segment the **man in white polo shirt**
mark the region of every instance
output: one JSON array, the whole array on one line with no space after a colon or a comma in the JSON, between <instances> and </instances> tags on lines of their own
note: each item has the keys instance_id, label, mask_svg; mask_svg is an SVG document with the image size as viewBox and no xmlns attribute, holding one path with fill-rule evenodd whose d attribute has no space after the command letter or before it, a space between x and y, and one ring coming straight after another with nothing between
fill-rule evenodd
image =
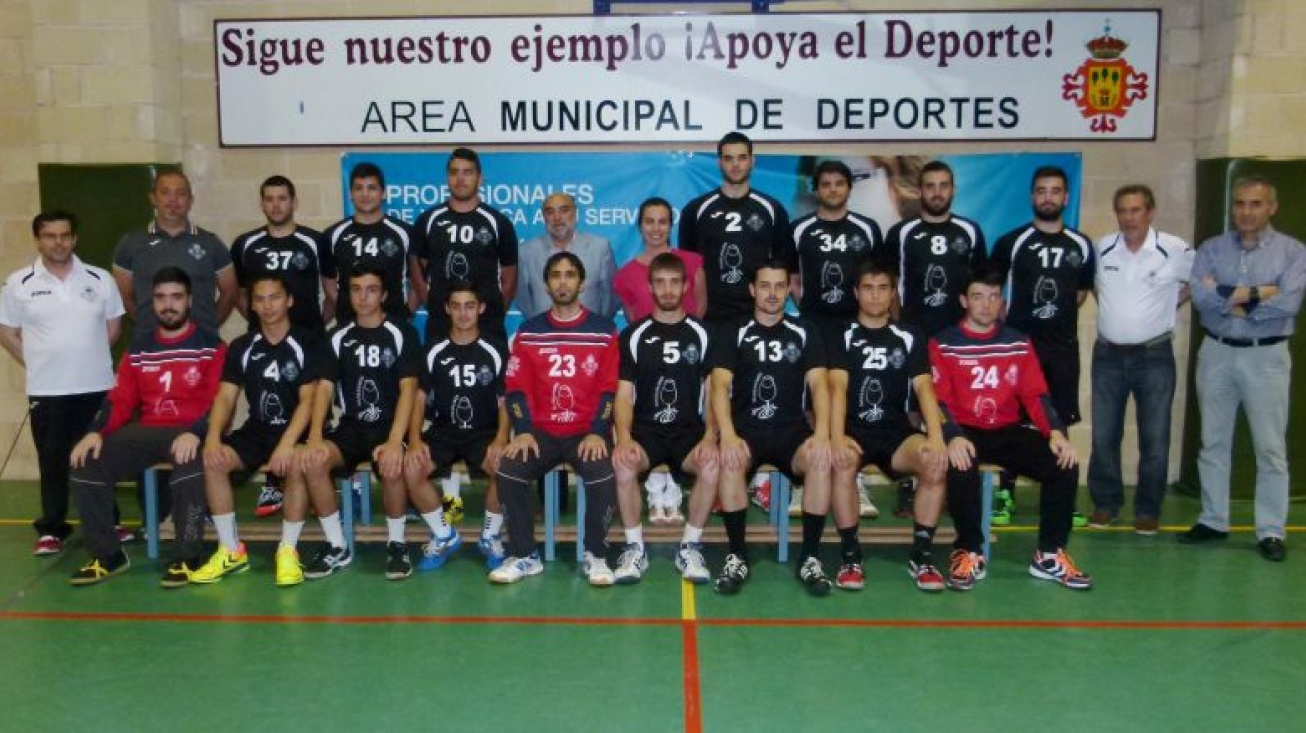
<instances>
[{"instance_id":1,"label":"man in white polo shirt","mask_svg":"<svg viewBox=\"0 0 1306 733\"><path fill-rule=\"evenodd\" d=\"M37 451L41 482L42 514L33 524L39 536L33 553L38 556L59 554L72 528L67 521L69 494L69 457L74 444L84 435L114 378L109 345L118 337L124 308L110 273L82 262L75 254L77 217L65 211L50 211L37 215L31 224L39 256L32 264L9 275L0 298L0 343L26 370L26 384L33 438Z\"/></svg>"},{"instance_id":2,"label":"man in white polo shirt","mask_svg":"<svg viewBox=\"0 0 1306 733\"><path fill-rule=\"evenodd\" d=\"M1172 340L1177 308L1189 298L1188 282L1196 252L1182 239L1151 228L1156 208L1153 192L1146 185L1130 184L1116 190L1113 205L1120 230L1094 243L1097 257L1095 291L1098 302L1097 338L1092 358L1092 445L1088 481L1095 508L1089 526L1102 528L1116 522L1124 502L1120 449L1127 403L1131 393L1135 401L1139 447L1138 480L1134 503L1134 530L1141 535L1156 535L1167 481L1172 401L1177 380Z\"/></svg>"}]
</instances>

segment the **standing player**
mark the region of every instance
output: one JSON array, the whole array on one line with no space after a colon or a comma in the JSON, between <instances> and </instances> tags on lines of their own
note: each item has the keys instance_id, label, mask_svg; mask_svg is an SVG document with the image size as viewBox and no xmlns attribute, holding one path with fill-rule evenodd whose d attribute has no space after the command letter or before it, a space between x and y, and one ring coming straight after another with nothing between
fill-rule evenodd
<instances>
[{"instance_id":1,"label":"standing player","mask_svg":"<svg viewBox=\"0 0 1306 733\"><path fill-rule=\"evenodd\" d=\"M325 333L325 323L334 315L338 290L334 260L329 248L323 245L320 232L295 223L297 199L294 183L284 176L274 175L264 180L260 187L261 208L267 222L265 226L238 236L232 245L231 256L240 290L236 305L253 330L258 327L250 315L250 289L258 274L275 273L283 275L290 288L290 323L318 339ZM269 516L280 510L283 498L278 475L272 474L266 478L257 500L256 516Z\"/></svg>"},{"instance_id":2,"label":"standing player","mask_svg":"<svg viewBox=\"0 0 1306 733\"><path fill-rule=\"evenodd\" d=\"M296 446L309 424L315 384L307 374L307 358L321 336L291 324L294 300L287 277L279 272L263 272L253 275L247 284L254 329L233 341L227 352L219 390L211 411L203 452L207 504L220 544L208 561L190 576L190 583L216 583L227 575L249 569L245 545L239 541L235 519L231 474L254 470L267 463L269 474L285 477L290 471ZM304 492L298 489L283 521L283 541L275 554L275 581L278 586L296 585L304 580L294 542L305 517ZM237 396L243 391L251 410L242 427L225 435L235 413Z\"/></svg>"},{"instance_id":3,"label":"standing player","mask_svg":"<svg viewBox=\"0 0 1306 733\"><path fill-rule=\"evenodd\" d=\"M858 540L855 477L863 466L875 463L886 476L897 477L909 472L920 477L914 507L913 543L908 568L921 591L941 591L945 583L932 558L932 544L942 506L948 456L942 435L942 420L931 379L926 344L917 334L894 323L890 315L896 290L892 270L876 262L864 262L857 271L856 291L859 313L830 350L831 439L834 450L833 498L835 521L840 536L842 561L835 583L841 588L858 591L864 584L862 553ZM913 392L926 426L925 435L912 429L909 415Z\"/></svg>"},{"instance_id":4,"label":"standing player","mask_svg":"<svg viewBox=\"0 0 1306 733\"><path fill-rule=\"evenodd\" d=\"M730 549L714 585L718 593L735 594L749 578L745 539L745 477L765 462L774 465L796 482L803 481L803 541L798 562L798 578L812 595L826 595L832 586L818 558L820 539L830 502L829 396L824 348L818 331L805 321L788 316L784 311L791 275L785 262L773 259L757 269L750 287L755 303L753 315L733 328L719 330L713 335L720 340L712 354L711 407L720 432L721 472L720 501ZM810 427L805 412L810 409L814 416Z\"/></svg>"},{"instance_id":5,"label":"standing player","mask_svg":"<svg viewBox=\"0 0 1306 733\"><path fill-rule=\"evenodd\" d=\"M1078 403L1080 368L1078 332L1078 309L1094 287L1095 256L1091 240L1084 234L1065 226L1063 216L1069 193L1067 176L1061 168L1051 166L1037 168L1032 178L1031 201L1034 214L1033 221L1002 236L994 245L992 264L1005 278L1009 296L1005 322L1028 336L1033 345L1048 385L1053 405L1066 426L1072 426L1081 420ZM994 524L1009 524L1014 510L1014 475L1005 473L995 500L993 519ZM1077 512L1073 517L1077 527L1086 525L1088 520Z\"/></svg>"},{"instance_id":6,"label":"standing player","mask_svg":"<svg viewBox=\"0 0 1306 733\"><path fill-rule=\"evenodd\" d=\"M613 455L619 507L627 541L614 574L617 584L638 582L648 565L640 523L639 476L664 463L683 481L686 474L694 474L696 481L683 538L675 563L685 579L695 583L706 583L710 577L701 553L701 537L716 493L719 474L716 434L704 421L704 384L708 374L706 359L710 341L705 327L685 313L683 300L688 290L684 263L671 253L661 253L650 262L648 286L655 302L654 314L628 327L621 335L621 370L616 402L616 444ZM651 517L665 508L650 504Z\"/></svg>"},{"instance_id":7,"label":"standing player","mask_svg":"<svg viewBox=\"0 0 1306 733\"><path fill-rule=\"evenodd\" d=\"M947 483L947 504L958 535L950 558L949 585L957 590L968 590L986 575L986 561L982 554L981 513L979 464L992 463L1041 483L1040 519L1037 544L1028 572L1036 578L1057 582L1070 589L1086 590L1092 587L1091 575L1079 571L1065 550L1070 535L1078 481L1076 452L1053 405L1036 355L1028 338L1011 327L1001 324L1003 272L985 269L972 277L964 299L966 314L961 323L938 334L928 344L937 398L944 415L944 436L948 439L949 469ZM1022 408L1034 427L1023 424Z\"/></svg>"},{"instance_id":8,"label":"standing player","mask_svg":"<svg viewBox=\"0 0 1306 733\"><path fill-rule=\"evenodd\" d=\"M442 497L428 478L438 469L451 470L452 464L463 460L471 474L489 474L484 524L478 546L490 571L498 567L505 557L500 534L503 523L495 470L508 439L509 425L503 403L503 382L508 349L494 337L480 334L478 322L486 308L474 286L466 281L452 283L447 286L444 308L452 327L447 338L430 344L423 359L417 401L410 422L404 472L408 495L434 533L431 541L425 545L417 566L419 570L439 569L463 541L440 504ZM424 420L431 424L423 433Z\"/></svg>"},{"instance_id":9,"label":"standing player","mask_svg":"<svg viewBox=\"0 0 1306 733\"><path fill-rule=\"evenodd\" d=\"M586 310L578 301L585 278L584 264L574 253L562 252L548 258L543 274L554 304L549 310L525 321L518 331L506 376L506 403L515 436L505 449L498 468L498 479L509 528L506 561L488 575L492 583L511 583L544 572L534 541L535 495L531 485L561 461L566 461L583 480L587 503L582 571L592 586L609 586L616 581L606 558L607 534L615 504L615 482L610 456L612 405L617 387L619 351L615 326L609 319Z\"/></svg>"},{"instance_id":10,"label":"standing player","mask_svg":"<svg viewBox=\"0 0 1306 733\"><path fill-rule=\"evenodd\" d=\"M416 334L406 321L393 318L383 310L387 295L381 269L364 265L350 270L347 293L354 319L332 329L313 361L317 383L307 441L296 458L327 541L303 571L305 579L321 579L352 563L352 555L345 544L332 472L351 472L358 463L369 459L381 480L388 536L386 579L402 579L411 574L412 566L404 539L404 520L407 498L403 476L404 445L416 394L419 356ZM323 427L334 403L340 417L335 426L324 432ZM287 478L287 502L301 500L293 496L299 481Z\"/></svg>"},{"instance_id":11,"label":"standing player","mask_svg":"<svg viewBox=\"0 0 1306 733\"><path fill-rule=\"evenodd\" d=\"M888 230L886 252L896 266L901 321L926 340L959 321L963 314L961 302L965 287L971 275L985 264L987 256L984 234L977 223L951 211L955 195L954 173L944 161L931 161L923 166L919 175L920 211L918 216L900 221ZM897 516L911 515L912 481L908 477L899 482Z\"/></svg>"},{"instance_id":12,"label":"standing player","mask_svg":"<svg viewBox=\"0 0 1306 733\"><path fill-rule=\"evenodd\" d=\"M120 333L123 303L107 271L87 264L74 254L77 243L77 219L72 213L55 210L41 213L32 219L32 232L39 255L33 263L9 275L0 294L0 343L25 371L32 435L38 457L42 514L32 525L39 536L32 554L39 556L59 554L73 529L67 520L69 499L69 453L95 414L114 380L110 347ZM132 533L120 527L120 539L131 539Z\"/></svg>"},{"instance_id":13,"label":"standing player","mask_svg":"<svg viewBox=\"0 0 1306 733\"><path fill-rule=\"evenodd\" d=\"M469 148L461 147L451 151L446 170L449 199L423 213L416 226L420 240L418 254L424 262L427 312L426 333L428 342L442 340L449 335L450 321L444 310L448 288L451 282L468 281L474 285L485 310L480 320L480 331L506 342L504 319L508 305L515 296L517 288L518 238L512 223L500 212L482 202L479 191L482 180L481 164L478 154Z\"/></svg>"},{"instance_id":14,"label":"standing player","mask_svg":"<svg viewBox=\"0 0 1306 733\"><path fill-rule=\"evenodd\" d=\"M325 249L336 266L338 284L348 285L353 273L362 270L379 270L382 274L386 297L384 308L386 314L397 321L406 320L421 301L421 286L416 231L408 224L386 214L383 208L386 198L384 174L378 166L369 162L359 162L350 171L350 197L354 213L332 225L322 235ZM341 325L353 318L350 297L336 297L336 325Z\"/></svg>"}]
</instances>

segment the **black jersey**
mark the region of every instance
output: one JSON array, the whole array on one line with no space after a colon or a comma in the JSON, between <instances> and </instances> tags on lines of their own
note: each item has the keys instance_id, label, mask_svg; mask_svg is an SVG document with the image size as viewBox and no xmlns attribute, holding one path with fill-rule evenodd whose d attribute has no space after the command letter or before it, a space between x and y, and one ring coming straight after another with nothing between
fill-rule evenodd
<instances>
[{"instance_id":1,"label":"black jersey","mask_svg":"<svg viewBox=\"0 0 1306 733\"><path fill-rule=\"evenodd\" d=\"M902 325L892 324L879 328L869 328L855 321L843 332L838 347L834 349L831 369L846 371L848 375L846 399L846 428L873 431L890 431L897 433L911 429L907 413L913 409L913 379L930 373L926 341Z\"/></svg>"},{"instance_id":2,"label":"black jersey","mask_svg":"<svg viewBox=\"0 0 1306 733\"><path fill-rule=\"evenodd\" d=\"M495 429L498 425L499 404L504 392L504 372L507 361L507 348L495 339L482 337L468 344L457 344L449 338L436 342L426 352L421 369L421 388L426 394L426 417L436 429L474 430Z\"/></svg>"},{"instance_id":3,"label":"black jersey","mask_svg":"<svg viewBox=\"0 0 1306 733\"><path fill-rule=\"evenodd\" d=\"M1053 234L1043 233L1030 224L1007 233L995 243L992 258L993 265L1006 275L1008 308L1006 323L1036 340L1065 345L1077 343L1078 292L1094 287L1095 257L1091 241L1080 232L1067 228Z\"/></svg>"},{"instance_id":4,"label":"black jersey","mask_svg":"<svg viewBox=\"0 0 1306 733\"><path fill-rule=\"evenodd\" d=\"M501 330L505 312L500 280L500 268L517 265L519 241L512 222L495 209L482 205L469 212L457 212L444 203L424 212L416 224L420 240L415 254L424 261L429 294L427 302L428 318L428 332L446 333L448 318L443 308L449 282L468 281L472 283L486 307L480 321L484 323L496 322L500 325L493 330ZM444 328L431 330L438 320Z\"/></svg>"},{"instance_id":5,"label":"black jersey","mask_svg":"<svg viewBox=\"0 0 1306 733\"><path fill-rule=\"evenodd\" d=\"M320 333L325 329L319 300L320 278L336 278L335 260L329 248L323 245L322 234L308 227L297 226L294 232L284 237L272 236L265 226L241 235L232 243L231 256L239 285L247 289L255 276L267 273L279 273L287 279L294 302L290 311L290 321L301 328ZM251 317L251 328L256 325Z\"/></svg>"},{"instance_id":6,"label":"black jersey","mask_svg":"<svg viewBox=\"0 0 1306 733\"><path fill-rule=\"evenodd\" d=\"M898 222L888 231L886 252L898 272L898 285L902 322L910 325L926 338L960 321L963 314L960 298L971 274L985 265L987 252L984 237L978 223L953 214L947 221L935 223L925 221L919 217Z\"/></svg>"},{"instance_id":7,"label":"black jersey","mask_svg":"<svg viewBox=\"0 0 1306 733\"><path fill-rule=\"evenodd\" d=\"M326 230L323 238L337 268L339 288L336 311L337 323L343 323L352 319L348 285L350 274L362 264L367 264L381 269L385 274L384 284L387 295L384 306L387 314L396 319L405 320L410 316L406 303L409 258L417 238L415 230L405 222L387 216L378 222L371 224L360 224L352 218L343 219Z\"/></svg>"},{"instance_id":8,"label":"black jersey","mask_svg":"<svg viewBox=\"0 0 1306 733\"><path fill-rule=\"evenodd\" d=\"M704 381L708 375L707 357L710 345L707 331L701 323L690 316L676 323L662 323L649 316L627 327L620 337L621 358L619 379L634 386L634 422L641 425L701 429L704 424L703 413L705 406Z\"/></svg>"},{"instance_id":9,"label":"black jersey","mask_svg":"<svg viewBox=\"0 0 1306 733\"><path fill-rule=\"evenodd\" d=\"M227 351L221 380L242 388L250 407L247 424L269 432L279 433L284 431L299 403L299 388L316 377L308 369L308 358L321 338L316 332L293 327L281 341L274 344L257 330L244 334L233 341Z\"/></svg>"},{"instance_id":10,"label":"black jersey","mask_svg":"<svg viewBox=\"0 0 1306 733\"><path fill-rule=\"evenodd\" d=\"M792 272L797 273L797 259L789 232L788 214L779 201L754 189L742 198L729 198L718 189L695 199L685 206L681 213L679 229L679 248L702 255L707 294L706 320L719 323L752 313L753 301L748 288L756 268L769 259L778 258L786 262Z\"/></svg>"},{"instance_id":11,"label":"black jersey","mask_svg":"<svg viewBox=\"0 0 1306 733\"><path fill-rule=\"evenodd\" d=\"M325 341L317 361L316 377L335 383L335 405L340 411L341 420L361 423L373 428L387 429L392 426L400 390L400 381L404 378L418 376L420 369L420 353L416 334L408 323L387 318L379 326L368 328L349 322L332 330Z\"/></svg>"},{"instance_id":12,"label":"black jersey","mask_svg":"<svg viewBox=\"0 0 1306 733\"><path fill-rule=\"evenodd\" d=\"M791 232L802 276L803 290L799 308L804 316L822 315L842 319L851 319L858 311L855 292L857 268L866 260L880 254L884 241L880 228L873 220L849 211L845 217L834 221L819 219L816 214L810 214L794 222Z\"/></svg>"},{"instance_id":13,"label":"black jersey","mask_svg":"<svg viewBox=\"0 0 1306 733\"><path fill-rule=\"evenodd\" d=\"M805 321L786 315L774 326L765 326L750 318L727 330L712 350L712 367L728 370L733 374L731 397L732 417L736 426L745 425L759 430L804 423L808 404L807 373L812 369L825 367L825 351L818 331Z\"/></svg>"}]
</instances>

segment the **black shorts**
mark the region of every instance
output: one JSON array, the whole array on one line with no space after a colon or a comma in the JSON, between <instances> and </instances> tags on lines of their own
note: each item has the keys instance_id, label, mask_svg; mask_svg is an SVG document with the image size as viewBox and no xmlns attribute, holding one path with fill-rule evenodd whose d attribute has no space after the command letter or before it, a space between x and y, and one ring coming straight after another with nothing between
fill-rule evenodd
<instances>
[{"instance_id":1,"label":"black shorts","mask_svg":"<svg viewBox=\"0 0 1306 733\"><path fill-rule=\"evenodd\" d=\"M482 477L486 475L482 467L489 445L493 440L497 432L497 428L487 428L467 430L460 430L444 428L433 428L427 430L422 437L429 449L432 462L442 477L450 475L452 465L460 461L465 464L469 475Z\"/></svg>"},{"instance_id":2,"label":"black shorts","mask_svg":"<svg viewBox=\"0 0 1306 733\"><path fill-rule=\"evenodd\" d=\"M795 482L800 481L793 467L794 458L801 445L814 434L805 422L794 422L762 430L757 430L738 423L737 432L750 447L751 459L748 473L753 473L763 464L773 465Z\"/></svg>"},{"instance_id":3,"label":"black shorts","mask_svg":"<svg viewBox=\"0 0 1306 733\"><path fill-rule=\"evenodd\" d=\"M1080 366L1078 344L1049 343L1045 341L1033 342L1040 366L1044 374L1049 390L1049 397L1058 415L1067 426L1080 422L1079 401Z\"/></svg>"},{"instance_id":4,"label":"black shorts","mask_svg":"<svg viewBox=\"0 0 1306 733\"><path fill-rule=\"evenodd\" d=\"M373 450L389 440L389 429L374 428L370 429L354 421L341 420L337 426L328 430L323 438L335 444L343 458L343 465L335 473L339 475L348 475L353 473L356 466L365 461L371 461L373 472L379 474L379 468L372 459Z\"/></svg>"},{"instance_id":5,"label":"black shorts","mask_svg":"<svg viewBox=\"0 0 1306 733\"><path fill-rule=\"evenodd\" d=\"M898 430L881 430L875 431L853 428L847 431L847 436L855 440L862 450L859 469L873 464L889 479L896 480L907 475L892 468L892 457L907 439L913 435L920 434L905 428Z\"/></svg>"},{"instance_id":6,"label":"black shorts","mask_svg":"<svg viewBox=\"0 0 1306 733\"><path fill-rule=\"evenodd\" d=\"M242 473L252 473L267 462L282 437L281 433L268 430L261 426L254 426L247 423L223 438L223 443L233 449L243 465Z\"/></svg>"},{"instance_id":7,"label":"black shorts","mask_svg":"<svg viewBox=\"0 0 1306 733\"><path fill-rule=\"evenodd\" d=\"M632 438L641 445L649 460L649 470L641 474L641 479L646 478L651 469L661 465L666 465L677 482L686 483L689 475L682 467L694 448L702 439L706 429L704 425L694 428L678 428L635 424L632 428Z\"/></svg>"}]
</instances>

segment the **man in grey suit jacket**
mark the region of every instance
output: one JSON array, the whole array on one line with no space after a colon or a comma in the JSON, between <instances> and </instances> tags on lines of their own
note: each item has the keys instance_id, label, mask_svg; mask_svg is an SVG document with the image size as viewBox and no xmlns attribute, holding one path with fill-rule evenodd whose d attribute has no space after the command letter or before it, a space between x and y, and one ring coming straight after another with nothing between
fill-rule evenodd
<instances>
[{"instance_id":1,"label":"man in grey suit jacket","mask_svg":"<svg viewBox=\"0 0 1306 733\"><path fill-rule=\"evenodd\" d=\"M579 257L585 267L586 279L580 298L582 306L607 318L612 318L620 305L612 289L615 272L614 258L609 241L601 236L576 231L577 209L575 198L567 193L554 193L546 198L543 209L547 232L522 243L519 251L517 303L524 316L528 318L549 309L553 303L544 286L543 268L551 255L567 250Z\"/></svg>"}]
</instances>

